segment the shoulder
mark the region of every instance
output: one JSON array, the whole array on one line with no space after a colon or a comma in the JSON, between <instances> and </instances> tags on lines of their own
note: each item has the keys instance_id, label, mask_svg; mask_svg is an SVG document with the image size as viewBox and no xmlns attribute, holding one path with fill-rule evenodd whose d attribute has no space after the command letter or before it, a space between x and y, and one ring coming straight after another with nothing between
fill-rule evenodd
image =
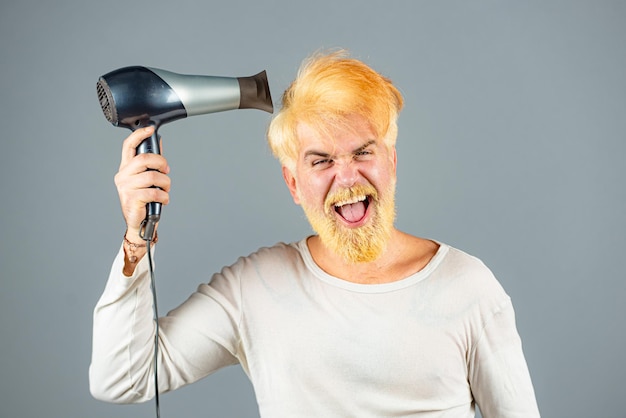
<instances>
[{"instance_id":1,"label":"shoulder","mask_svg":"<svg viewBox=\"0 0 626 418\"><path fill-rule=\"evenodd\" d=\"M509 297L500 283L490 268L479 258L464 251L440 242L441 261L433 273L436 279L444 284L448 285L461 295L467 300L472 300L475 302L499 305L509 300Z\"/></svg>"},{"instance_id":2,"label":"shoulder","mask_svg":"<svg viewBox=\"0 0 626 418\"><path fill-rule=\"evenodd\" d=\"M270 282L274 286L275 281L287 282L286 278L295 276L302 267L303 263L298 243L286 243L280 242L270 246L262 247L247 255L239 257L234 263L224 266L220 271L213 274L207 286L223 293L241 293L245 289L250 288L267 287Z\"/></svg>"},{"instance_id":3,"label":"shoulder","mask_svg":"<svg viewBox=\"0 0 626 418\"><path fill-rule=\"evenodd\" d=\"M228 276L233 275L241 277L257 274L262 274L266 275L295 268L303 264L299 242L290 243L279 242L273 245L261 247L248 255L239 257L234 263L223 268L220 274Z\"/></svg>"},{"instance_id":4,"label":"shoulder","mask_svg":"<svg viewBox=\"0 0 626 418\"><path fill-rule=\"evenodd\" d=\"M444 243L440 243L440 246L443 247L446 252L445 261L445 266L453 272L462 273L470 273L494 277L492 272L486 264L481 259L462 250Z\"/></svg>"},{"instance_id":5,"label":"shoulder","mask_svg":"<svg viewBox=\"0 0 626 418\"><path fill-rule=\"evenodd\" d=\"M300 242L290 243L279 242L273 245L261 247L250 254L239 258L236 264L244 264L248 263L274 265L282 265L297 261L301 259Z\"/></svg>"}]
</instances>

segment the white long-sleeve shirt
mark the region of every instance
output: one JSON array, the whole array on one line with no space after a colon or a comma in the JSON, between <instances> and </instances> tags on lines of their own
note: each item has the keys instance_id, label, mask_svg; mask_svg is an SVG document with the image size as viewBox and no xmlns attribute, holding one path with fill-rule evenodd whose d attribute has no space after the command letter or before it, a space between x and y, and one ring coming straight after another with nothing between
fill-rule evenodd
<instances>
[{"instance_id":1,"label":"white long-sleeve shirt","mask_svg":"<svg viewBox=\"0 0 626 418\"><path fill-rule=\"evenodd\" d=\"M304 241L261 249L215 274L209 284L203 284L180 306L159 320L160 332L158 370L160 391L168 391L196 381L225 366L240 363L252 382L262 417L360 417L473 417L476 402L485 418L530 418L540 416L517 329L511 300L489 270L477 259L444 244L424 269L405 279L385 284L361 285L329 276L315 264ZM132 277L123 276L123 248L119 251L104 292L95 309L92 364L89 371L92 395L111 402L142 402L154 396L153 379L153 354L155 326L152 311L152 301L146 257L139 263Z\"/></svg>"}]
</instances>

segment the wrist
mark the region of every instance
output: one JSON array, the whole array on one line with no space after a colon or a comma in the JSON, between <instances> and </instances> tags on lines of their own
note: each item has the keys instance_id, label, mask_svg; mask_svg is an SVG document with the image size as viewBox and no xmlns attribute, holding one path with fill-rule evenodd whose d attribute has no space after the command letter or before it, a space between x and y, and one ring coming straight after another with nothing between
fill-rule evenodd
<instances>
[{"instance_id":1,"label":"wrist","mask_svg":"<svg viewBox=\"0 0 626 418\"><path fill-rule=\"evenodd\" d=\"M140 230L132 228L127 228L127 229L123 237L125 245L130 243L139 246L144 245L145 247L145 240L142 239L140 234Z\"/></svg>"},{"instance_id":2,"label":"wrist","mask_svg":"<svg viewBox=\"0 0 626 418\"><path fill-rule=\"evenodd\" d=\"M126 257L127 261L131 264L136 264L139 260L146 253L147 249L147 241L140 240L138 233L135 236L138 238L130 240L127 238L134 235L130 234L128 229L123 238L123 244ZM158 240L158 235L155 230L155 235L153 240L151 241L151 245L156 243Z\"/></svg>"}]
</instances>

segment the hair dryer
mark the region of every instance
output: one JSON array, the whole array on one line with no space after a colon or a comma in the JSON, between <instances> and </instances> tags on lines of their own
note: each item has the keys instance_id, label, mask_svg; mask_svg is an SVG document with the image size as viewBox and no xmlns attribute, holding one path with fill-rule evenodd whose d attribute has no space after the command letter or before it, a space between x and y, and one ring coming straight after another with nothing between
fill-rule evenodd
<instances>
[{"instance_id":1,"label":"hair dryer","mask_svg":"<svg viewBox=\"0 0 626 418\"><path fill-rule=\"evenodd\" d=\"M153 135L142 142L137 148L137 153L160 153L159 138L157 130L163 124L190 116L236 109L258 109L273 113L273 107L265 70L253 76L236 78L198 75L183 75L160 69L136 66L117 69L100 77L97 83L97 93L102 110L107 120L114 125L134 130L152 125L155 129ZM142 226L141 235L142 239L152 239L156 223L160 220L161 204L157 202L147 203L147 214Z\"/></svg>"}]
</instances>

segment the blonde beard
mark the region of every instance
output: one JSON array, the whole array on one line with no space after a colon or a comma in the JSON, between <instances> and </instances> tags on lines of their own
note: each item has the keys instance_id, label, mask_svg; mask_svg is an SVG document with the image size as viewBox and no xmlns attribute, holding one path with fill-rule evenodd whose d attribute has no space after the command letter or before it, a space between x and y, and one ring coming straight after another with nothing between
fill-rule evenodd
<instances>
[{"instance_id":1,"label":"blonde beard","mask_svg":"<svg viewBox=\"0 0 626 418\"><path fill-rule=\"evenodd\" d=\"M392 184L381 199L373 186L357 186L332 193L324 201L324 211L310 207L301 200L303 209L313 229L319 236L324 246L350 263L370 262L378 258L385 249L392 233L395 216L394 184ZM351 197L362 195L371 196L368 210L371 214L371 219L367 224L357 228L348 228L342 225L336 217L334 206L335 202L344 201Z\"/></svg>"}]
</instances>

